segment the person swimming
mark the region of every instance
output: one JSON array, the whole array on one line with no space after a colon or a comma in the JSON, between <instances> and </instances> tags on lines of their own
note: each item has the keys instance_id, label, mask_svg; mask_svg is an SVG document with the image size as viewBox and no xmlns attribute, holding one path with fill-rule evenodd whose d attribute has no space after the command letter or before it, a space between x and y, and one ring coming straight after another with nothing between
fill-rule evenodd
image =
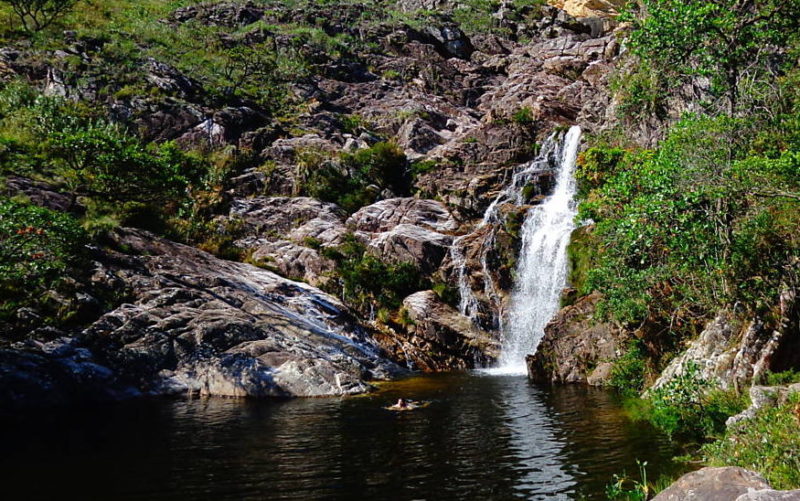
<instances>
[{"instance_id":1,"label":"person swimming","mask_svg":"<svg viewBox=\"0 0 800 501\"><path fill-rule=\"evenodd\" d=\"M430 402L424 401L417 401L407 400L404 398L399 398L395 404L384 408L388 410L399 411L407 411L414 410L428 406Z\"/></svg>"}]
</instances>

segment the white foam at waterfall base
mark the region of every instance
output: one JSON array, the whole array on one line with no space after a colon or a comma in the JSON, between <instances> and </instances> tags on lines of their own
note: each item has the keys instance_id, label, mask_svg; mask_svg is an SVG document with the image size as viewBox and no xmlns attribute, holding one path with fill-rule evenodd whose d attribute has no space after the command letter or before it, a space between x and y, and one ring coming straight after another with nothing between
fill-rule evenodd
<instances>
[{"instance_id":1,"label":"white foam at waterfall base","mask_svg":"<svg viewBox=\"0 0 800 501\"><path fill-rule=\"evenodd\" d=\"M535 352L544 334L544 328L558 311L562 292L566 285L568 264L567 259L567 249L571 234L575 227L575 217L577 212L575 170L577 151L580 143L581 129L576 126L569 129L560 145L560 159L557 168L556 184L552 194L541 203L528 211L521 233L522 241L516 272L516 282L511 295L509 308L503 331L503 341L498 366L485 371L494 375L518 375L527 373L525 357Z\"/></svg>"}]
</instances>

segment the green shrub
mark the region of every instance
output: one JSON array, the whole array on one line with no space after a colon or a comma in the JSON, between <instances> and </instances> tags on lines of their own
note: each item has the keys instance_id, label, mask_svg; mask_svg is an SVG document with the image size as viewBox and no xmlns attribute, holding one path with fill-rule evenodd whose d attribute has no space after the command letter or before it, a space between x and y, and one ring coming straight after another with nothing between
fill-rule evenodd
<instances>
[{"instance_id":1,"label":"green shrub","mask_svg":"<svg viewBox=\"0 0 800 501\"><path fill-rule=\"evenodd\" d=\"M379 142L369 148L362 149L355 152L343 154L337 162L331 160L319 159L305 168L308 172L301 181L300 191L321 200L335 203L349 212L354 212L361 207L375 202L379 197L382 190L388 189L399 195L407 194L409 189L409 176L405 154L394 142Z\"/></svg>"},{"instance_id":2,"label":"green shrub","mask_svg":"<svg viewBox=\"0 0 800 501\"><path fill-rule=\"evenodd\" d=\"M651 391L649 395L650 407L650 421L670 436L680 436L697 440L702 440L719 435L724 432L727 418L744 410L747 405L747 398L734 392L715 389L712 384L702 378L697 365L692 362L684 366L684 371L659 388Z\"/></svg>"},{"instance_id":3,"label":"green shrub","mask_svg":"<svg viewBox=\"0 0 800 501\"><path fill-rule=\"evenodd\" d=\"M763 383L768 386L773 386L789 384L800 382L800 371L794 370L789 370L777 373L767 372L766 374Z\"/></svg>"},{"instance_id":4,"label":"green shrub","mask_svg":"<svg viewBox=\"0 0 800 501\"><path fill-rule=\"evenodd\" d=\"M634 341L629 346L625 354L614 362L611 372L611 377L609 381L609 385L626 395L632 396L637 395L643 390L645 381L646 357L646 353L640 341Z\"/></svg>"},{"instance_id":5,"label":"green shrub","mask_svg":"<svg viewBox=\"0 0 800 501\"><path fill-rule=\"evenodd\" d=\"M776 301L782 274L792 255L800 252L800 238L796 229L800 221L800 198L794 198L800 189L795 152L783 151L774 159L751 149L757 133L750 120L721 118L687 118L674 127L656 151L627 152L617 148L589 149L582 157L579 178L591 188L580 208L580 218L595 220L596 251L593 268L586 275L585 290L600 290L606 295L599 312L623 323L638 324L647 319L671 319L664 335L679 338L689 334L721 305L737 302L754 310L759 302L768 303Z\"/></svg>"},{"instance_id":6,"label":"green shrub","mask_svg":"<svg viewBox=\"0 0 800 501\"><path fill-rule=\"evenodd\" d=\"M703 446L702 451L706 461L713 466L738 466L758 472L766 478L775 489L800 489L800 433L798 433L798 409L800 405L800 393L793 393L784 405L759 409L754 418L742 421L729 428L723 436L714 442Z\"/></svg>"},{"instance_id":7,"label":"green shrub","mask_svg":"<svg viewBox=\"0 0 800 501\"><path fill-rule=\"evenodd\" d=\"M533 114L530 108L524 107L519 109L512 114L512 121L518 125L524 126L533 124L534 122Z\"/></svg>"},{"instance_id":8,"label":"green shrub","mask_svg":"<svg viewBox=\"0 0 800 501\"><path fill-rule=\"evenodd\" d=\"M323 256L335 261L336 267L332 279L325 285L328 291L337 294L348 304L364 313L373 308L379 310L383 308L394 310L399 308L404 298L414 292L428 288L430 284L422 276L419 270L412 263L387 263L368 253L365 245L350 233L340 246L324 248L322 252Z\"/></svg>"},{"instance_id":9,"label":"green shrub","mask_svg":"<svg viewBox=\"0 0 800 501\"><path fill-rule=\"evenodd\" d=\"M8 199L0 199L0 321L8 321L20 307L48 308L49 292L59 290L67 281L71 273L79 273L85 266L87 257L86 248L88 237L75 218L70 215L34 206L22 204ZM54 314L53 310L44 313Z\"/></svg>"}]
</instances>

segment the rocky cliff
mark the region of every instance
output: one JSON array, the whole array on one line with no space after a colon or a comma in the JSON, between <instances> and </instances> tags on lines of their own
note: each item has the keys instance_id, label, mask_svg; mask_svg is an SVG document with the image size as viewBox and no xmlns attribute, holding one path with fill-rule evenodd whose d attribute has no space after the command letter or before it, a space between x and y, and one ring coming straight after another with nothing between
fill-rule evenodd
<instances>
[{"instance_id":1,"label":"rocky cliff","mask_svg":"<svg viewBox=\"0 0 800 501\"><path fill-rule=\"evenodd\" d=\"M220 50L247 51L268 41L279 54L299 52L311 71L285 86L289 102L302 104L291 120L281 119L264 101L216 94L208 75L139 39L140 56L118 53L117 40L66 30L41 47L18 40L0 50L3 81L11 83L21 78L48 96L89 106L154 144L166 141L213 158L235 159L214 191L202 192L204 241L187 241L217 256L142 230L120 227L92 242L90 278L78 280L76 297L64 299L66 305L86 304L79 320L63 326L47 326L40 311L21 311L3 350L3 400L22 401L29 395L54 401L190 392L236 396L312 396L355 393L369 390L368 380L389 378L409 368L428 371L468 368L488 363L497 355L499 335L491 317L498 300L506 301L518 240L513 207L501 207L505 220L474 234L480 217L517 165L536 156L536 144L558 127L579 122L590 132L607 127L611 100L607 83L619 50L614 21L587 16L609 11L597 4L565 5L578 18L556 7L504 5L490 13L491 30L465 24L460 4L417 5L404 1L392 6L400 22L373 5L343 4L331 7L307 1L291 9L282 3L216 2L186 5L154 21L175 31L219 31ZM410 266L420 277L418 290L408 290L394 309L383 311L374 291L355 301L342 276L342 245L359 245L385 267ZM364 185L361 206L339 205L309 184L318 172L337 172L342 179L360 173L349 166L375 152L396 155L382 144L398 145L403 174L386 186ZM74 197L61 179L16 171L10 164L4 193L80 217L95 210L91 195ZM466 234L466 278L484 313L476 322L459 313L454 293L458 279L450 251L454 241ZM359 41L345 50L325 51L308 36L309 22L327 37L346 36ZM552 187L551 175L544 170L528 190L533 204ZM112 55L132 58L131 65L116 72ZM482 276L487 258L491 276Z\"/></svg>"}]
</instances>

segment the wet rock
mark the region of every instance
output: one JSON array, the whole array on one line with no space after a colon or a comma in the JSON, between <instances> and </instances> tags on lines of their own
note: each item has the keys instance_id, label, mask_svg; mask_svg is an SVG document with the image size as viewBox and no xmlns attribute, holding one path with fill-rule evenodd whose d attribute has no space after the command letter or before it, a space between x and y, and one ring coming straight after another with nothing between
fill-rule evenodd
<instances>
[{"instance_id":1,"label":"wet rock","mask_svg":"<svg viewBox=\"0 0 800 501\"><path fill-rule=\"evenodd\" d=\"M99 362L91 352L82 346L74 339L64 337L44 343L31 340L14 345L9 349L0 349L0 413L12 411L33 405L45 407L78 402L91 402L129 398L141 395L138 390L118 380L114 371Z\"/></svg>"},{"instance_id":2,"label":"wet rock","mask_svg":"<svg viewBox=\"0 0 800 501\"><path fill-rule=\"evenodd\" d=\"M447 370L459 370L483 366L495 359L499 352L499 345L489 334L475 327L469 319L450 306L442 302L433 291L420 291L406 298L402 304L408 317L405 326L393 335L379 338L380 343L392 354L394 359L405 362L408 367L427 372L433 372Z\"/></svg>"},{"instance_id":3,"label":"wet rock","mask_svg":"<svg viewBox=\"0 0 800 501\"><path fill-rule=\"evenodd\" d=\"M282 393L299 396L351 393L367 389L366 379L384 379L396 373L397 367L381 356L380 351L365 331L338 300L312 287L284 279L275 274L246 264L223 261L197 250L152 237L141 232L129 231L118 234L119 244L147 256L136 257L134 263L139 266L128 277L136 300L108 313L84 333L108 359L112 367L137 368L135 376L141 386L152 391L183 387L188 391L231 394L231 387L242 394L257 396ZM261 340L258 352L244 349ZM351 384L356 379L363 384Z\"/></svg>"},{"instance_id":4,"label":"wet rock","mask_svg":"<svg viewBox=\"0 0 800 501\"><path fill-rule=\"evenodd\" d=\"M598 293L579 299L575 304L561 309L556 316L545 328L545 335L540 344L536 354L527 356L528 374L532 381L546 383L586 383L596 385L604 385L610 377L611 360L618 358L622 353L627 336L623 331L609 323L596 323L593 317L597 303L601 297Z\"/></svg>"},{"instance_id":5,"label":"wet rock","mask_svg":"<svg viewBox=\"0 0 800 501\"><path fill-rule=\"evenodd\" d=\"M760 500L791 500L800 499L800 490L790 491L778 491L772 490L768 482L757 473L737 467L706 467L694 472L689 473L681 477L674 483L655 497L653 501L737 501Z\"/></svg>"}]
</instances>

